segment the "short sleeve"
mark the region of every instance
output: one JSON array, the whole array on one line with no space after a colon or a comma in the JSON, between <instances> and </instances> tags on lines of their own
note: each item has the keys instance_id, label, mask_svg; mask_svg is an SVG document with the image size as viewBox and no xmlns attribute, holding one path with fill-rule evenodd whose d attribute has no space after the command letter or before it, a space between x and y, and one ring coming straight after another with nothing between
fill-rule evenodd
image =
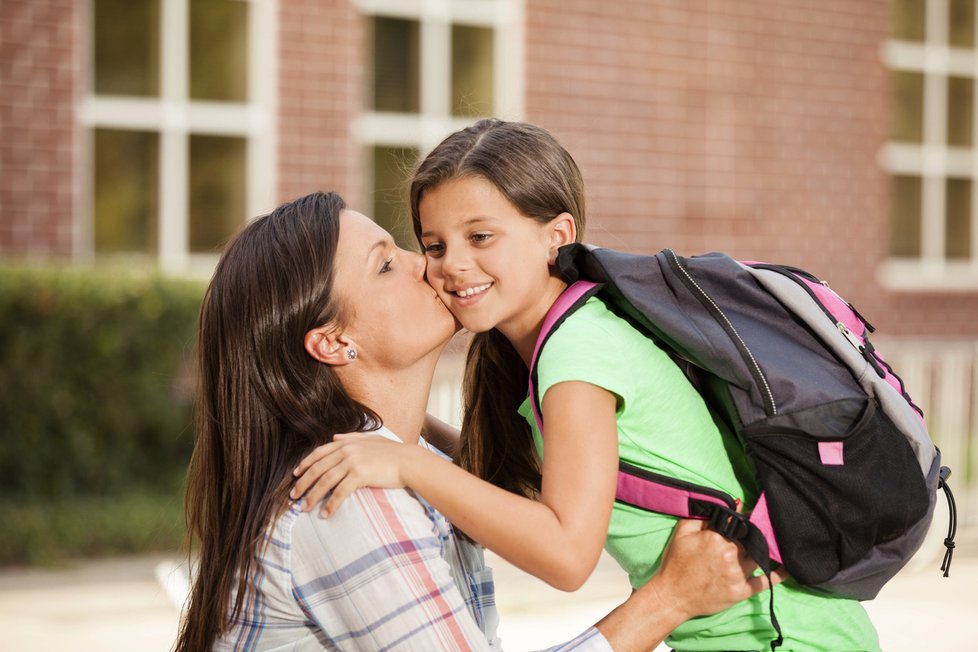
<instances>
[{"instance_id":1,"label":"short sleeve","mask_svg":"<svg viewBox=\"0 0 978 652\"><path fill-rule=\"evenodd\" d=\"M635 336L634 330L625 322L610 315L602 302L596 298L592 298L567 319L550 337L540 354L537 364L538 393L541 401L551 387L562 382L575 381L587 382L602 388L618 397L620 405L627 402L632 391L632 373L635 351L629 344Z\"/></svg>"}]
</instances>

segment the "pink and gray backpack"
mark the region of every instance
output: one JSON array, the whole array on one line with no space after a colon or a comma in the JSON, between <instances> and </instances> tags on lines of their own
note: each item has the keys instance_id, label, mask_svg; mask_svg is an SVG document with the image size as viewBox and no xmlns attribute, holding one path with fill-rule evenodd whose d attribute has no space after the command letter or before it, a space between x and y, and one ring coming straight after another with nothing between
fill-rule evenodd
<instances>
[{"instance_id":1,"label":"pink and gray backpack","mask_svg":"<svg viewBox=\"0 0 978 652\"><path fill-rule=\"evenodd\" d=\"M536 360L547 339L574 310L594 295L656 342L682 367L715 414L738 439L754 468L762 493L748 515L736 512L734 498L716 490L668 477L621 462L616 500L641 508L678 517L706 519L718 532L740 543L766 573L781 563L800 584L834 595L862 600L872 599L920 547L932 520L938 488L944 489L951 510L943 570L946 576L950 564L956 520L953 498L945 482L950 473L928 433L921 410L913 403L902 382L867 338L874 329L855 309L816 277L796 268L760 263L741 263L719 252L685 258L667 249L653 256L629 254L577 244L561 248L556 266L570 285L545 318L530 369L530 396L537 423L543 433L542 412L536 390Z\"/></svg>"}]
</instances>

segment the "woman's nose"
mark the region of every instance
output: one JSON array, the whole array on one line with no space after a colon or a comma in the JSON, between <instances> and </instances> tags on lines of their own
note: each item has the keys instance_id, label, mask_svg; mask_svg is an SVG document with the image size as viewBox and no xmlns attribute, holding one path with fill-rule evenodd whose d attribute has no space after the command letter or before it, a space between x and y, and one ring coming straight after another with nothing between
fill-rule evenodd
<instances>
[{"instance_id":1,"label":"woman's nose","mask_svg":"<svg viewBox=\"0 0 978 652\"><path fill-rule=\"evenodd\" d=\"M419 280L423 280L425 277L427 261L426 263L426 257L422 254L414 252L405 252L409 258L408 261L411 266L413 276Z\"/></svg>"}]
</instances>

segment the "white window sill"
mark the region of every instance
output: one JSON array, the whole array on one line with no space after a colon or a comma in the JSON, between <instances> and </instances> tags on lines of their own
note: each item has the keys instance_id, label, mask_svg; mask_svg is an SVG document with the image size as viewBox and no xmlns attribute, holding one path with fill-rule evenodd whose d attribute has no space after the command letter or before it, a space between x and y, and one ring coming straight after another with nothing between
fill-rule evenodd
<instances>
[{"instance_id":1,"label":"white window sill","mask_svg":"<svg viewBox=\"0 0 978 652\"><path fill-rule=\"evenodd\" d=\"M955 261L908 259L889 259L878 268L877 277L883 287L892 292L951 292L978 293L978 261Z\"/></svg>"}]
</instances>

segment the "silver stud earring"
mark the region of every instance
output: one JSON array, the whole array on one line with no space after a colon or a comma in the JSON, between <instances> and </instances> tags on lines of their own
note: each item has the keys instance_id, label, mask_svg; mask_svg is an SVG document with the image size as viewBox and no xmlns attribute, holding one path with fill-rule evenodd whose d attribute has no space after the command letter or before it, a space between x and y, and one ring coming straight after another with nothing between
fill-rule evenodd
<instances>
[{"instance_id":1,"label":"silver stud earring","mask_svg":"<svg viewBox=\"0 0 978 652\"><path fill-rule=\"evenodd\" d=\"M346 349L345 353L348 360L352 360L356 359L357 355L357 352L353 347Z\"/></svg>"}]
</instances>

